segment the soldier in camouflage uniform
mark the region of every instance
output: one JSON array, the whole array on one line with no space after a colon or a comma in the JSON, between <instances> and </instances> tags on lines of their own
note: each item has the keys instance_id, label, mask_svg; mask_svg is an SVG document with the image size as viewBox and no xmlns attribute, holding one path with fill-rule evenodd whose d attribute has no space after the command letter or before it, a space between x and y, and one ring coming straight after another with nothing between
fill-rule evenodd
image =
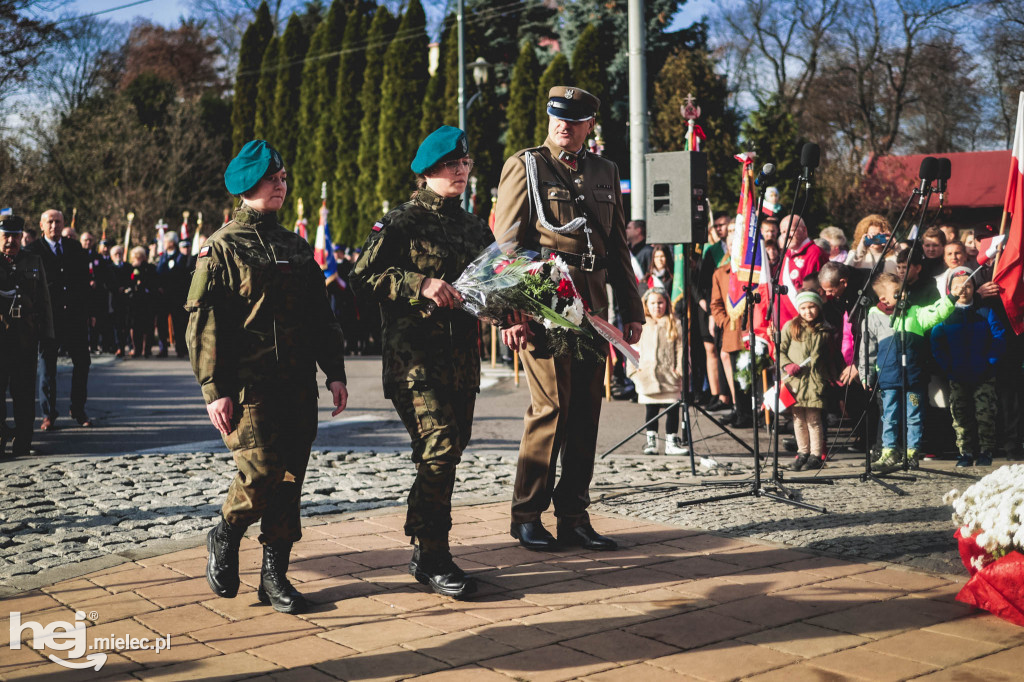
<instances>
[{"instance_id":1,"label":"soldier in camouflage uniform","mask_svg":"<svg viewBox=\"0 0 1024 682\"><path fill-rule=\"evenodd\" d=\"M447 538L451 525L451 501L457 465L470 437L480 370L478 323L474 317L455 308L460 295L450 284L494 239L485 223L459 206L472 165L464 132L444 125L424 140L411 167L421 178L420 187L409 200L375 224L353 272L355 283L381 304L383 323L383 381L385 396L390 398L410 435L417 475L409 496L405 531L416 544L409 572L437 593L459 598L474 592L475 584L452 561Z\"/></svg>"},{"instance_id":2,"label":"soldier in camouflage uniform","mask_svg":"<svg viewBox=\"0 0 1024 682\"><path fill-rule=\"evenodd\" d=\"M35 395L37 375L37 350L40 340L53 340L54 333L48 286L41 259L22 250L21 245L24 220L17 216L9 215L0 218L0 359L0 458L4 457L6 444L12 434L14 438L12 449L13 456L22 456L30 453L35 415ZM13 432L8 429L6 422L6 392L10 385L15 425Z\"/></svg>"},{"instance_id":3,"label":"soldier in camouflage uniform","mask_svg":"<svg viewBox=\"0 0 1024 682\"><path fill-rule=\"evenodd\" d=\"M299 613L307 607L304 599L285 578L292 544L300 538L300 491L317 427L316 364L325 372L338 415L347 403L343 334L328 305L324 276L307 241L278 225L275 212L282 206L287 191L286 174L279 154L259 139L245 145L224 174L228 191L241 195L241 204L229 222L212 235L200 251L185 308L191 313L187 330L188 351L212 421L232 453L239 472L231 483L219 525L209 533L207 580L216 595L234 597L238 589L238 545L248 526L261 519L260 543L265 547L258 598L280 612Z\"/></svg>"}]
</instances>

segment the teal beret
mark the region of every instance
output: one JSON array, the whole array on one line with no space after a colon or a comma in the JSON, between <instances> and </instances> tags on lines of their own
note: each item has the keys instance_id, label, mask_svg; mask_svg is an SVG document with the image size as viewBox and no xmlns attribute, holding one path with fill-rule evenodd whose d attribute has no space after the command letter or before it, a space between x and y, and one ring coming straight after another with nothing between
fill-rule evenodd
<instances>
[{"instance_id":1,"label":"teal beret","mask_svg":"<svg viewBox=\"0 0 1024 682\"><path fill-rule=\"evenodd\" d=\"M252 140L244 145L237 155L229 164L224 174L224 180L227 190L234 195L240 195L252 189L264 176L278 172L284 165L282 158L278 152L263 140Z\"/></svg>"},{"instance_id":2,"label":"teal beret","mask_svg":"<svg viewBox=\"0 0 1024 682\"><path fill-rule=\"evenodd\" d=\"M25 223L24 219L18 216L8 214L6 215L0 216L0 232L11 233L19 233L23 231Z\"/></svg>"},{"instance_id":3,"label":"teal beret","mask_svg":"<svg viewBox=\"0 0 1024 682\"><path fill-rule=\"evenodd\" d=\"M458 128L445 125L430 133L419 146L415 157L410 166L414 173L422 173L441 161L457 159L468 155L468 143L465 132Z\"/></svg>"}]
</instances>

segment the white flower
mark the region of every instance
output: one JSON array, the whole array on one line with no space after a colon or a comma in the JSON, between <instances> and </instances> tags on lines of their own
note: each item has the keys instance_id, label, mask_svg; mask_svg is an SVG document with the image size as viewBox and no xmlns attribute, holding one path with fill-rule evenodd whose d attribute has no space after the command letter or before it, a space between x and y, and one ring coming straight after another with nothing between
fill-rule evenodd
<instances>
[{"instance_id":1,"label":"white flower","mask_svg":"<svg viewBox=\"0 0 1024 682\"><path fill-rule=\"evenodd\" d=\"M563 312L563 314L569 321L578 326L582 323L584 316L584 310L581 299L576 298Z\"/></svg>"},{"instance_id":2,"label":"white flower","mask_svg":"<svg viewBox=\"0 0 1024 682\"><path fill-rule=\"evenodd\" d=\"M943 501L953 506L953 519L960 527L961 536L968 537L975 534L975 542L991 556L978 560L977 566L1010 551L1024 551L1024 524L1021 519L1024 508L1024 465L1002 466L961 492L953 489L943 497Z\"/></svg>"}]
</instances>

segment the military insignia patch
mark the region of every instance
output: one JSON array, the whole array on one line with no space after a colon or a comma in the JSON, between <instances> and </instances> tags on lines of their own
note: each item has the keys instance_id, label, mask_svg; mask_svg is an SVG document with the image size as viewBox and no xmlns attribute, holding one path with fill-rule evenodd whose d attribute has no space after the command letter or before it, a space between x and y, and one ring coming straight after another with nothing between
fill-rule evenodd
<instances>
[{"instance_id":1,"label":"military insignia patch","mask_svg":"<svg viewBox=\"0 0 1024 682\"><path fill-rule=\"evenodd\" d=\"M376 232L380 232L383 228L384 226L382 222L378 221L373 225L372 230L372 231Z\"/></svg>"},{"instance_id":2,"label":"military insignia patch","mask_svg":"<svg viewBox=\"0 0 1024 682\"><path fill-rule=\"evenodd\" d=\"M199 254L198 255L199 258L209 256L211 248L210 246L203 246L200 250Z\"/></svg>"}]
</instances>

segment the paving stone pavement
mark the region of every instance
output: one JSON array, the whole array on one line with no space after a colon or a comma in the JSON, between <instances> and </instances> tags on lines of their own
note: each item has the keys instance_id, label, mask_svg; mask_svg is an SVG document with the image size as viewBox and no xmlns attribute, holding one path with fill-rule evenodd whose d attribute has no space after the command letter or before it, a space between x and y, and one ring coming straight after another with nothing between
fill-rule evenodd
<instances>
[{"instance_id":1,"label":"paving stone pavement","mask_svg":"<svg viewBox=\"0 0 1024 682\"><path fill-rule=\"evenodd\" d=\"M628 517L595 513L593 522L621 540L619 552L596 552L567 547L554 552L531 552L508 542L506 502L456 507L451 551L480 586L472 600L456 601L431 593L408 574L409 548L401 531L405 517L399 508L361 512L346 520L313 519L293 553L289 577L312 604L300 615L279 614L256 599L261 549L251 535L240 550L241 588L233 600L213 597L203 576L206 549L199 537L180 550L130 561L0 600L0 632L15 632L11 647L0 646L0 679L36 681L94 679L125 681L253 679L267 682L413 679L429 682L691 681L814 682L834 681L1009 682L1019 679L1024 660L1024 629L955 601L964 579L924 574L880 562L850 561ZM62 631L42 643L32 627L75 620L81 649L70 651ZM58 664L96 669L63 670Z\"/></svg>"},{"instance_id":2,"label":"paving stone pavement","mask_svg":"<svg viewBox=\"0 0 1024 682\"><path fill-rule=\"evenodd\" d=\"M161 548L161 541L189 541L211 526L235 467L226 451L131 455L35 462L6 468L0 495L0 595L44 583L55 570L66 576L123 560L148 547ZM753 470L741 458L719 457L720 466L690 475L688 458L614 456L598 461L593 490L594 510L773 542L856 559L883 560L940 573L957 574L962 571L955 549L950 511L941 501L944 492L971 482L927 473L912 483L899 483L908 494L900 497L876 484L847 480L831 485L792 485L796 495L807 503L827 507L826 515L752 494L737 499L677 508L676 501L753 489L748 485L723 490L700 485L705 480L747 481ZM304 487L303 514L309 518L403 504L414 475L407 452L314 451ZM509 498L515 467L515 455L468 451L463 458L456 487L456 504ZM840 463L836 471L856 473L856 461Z\"/></svg>"}]
</instances>

